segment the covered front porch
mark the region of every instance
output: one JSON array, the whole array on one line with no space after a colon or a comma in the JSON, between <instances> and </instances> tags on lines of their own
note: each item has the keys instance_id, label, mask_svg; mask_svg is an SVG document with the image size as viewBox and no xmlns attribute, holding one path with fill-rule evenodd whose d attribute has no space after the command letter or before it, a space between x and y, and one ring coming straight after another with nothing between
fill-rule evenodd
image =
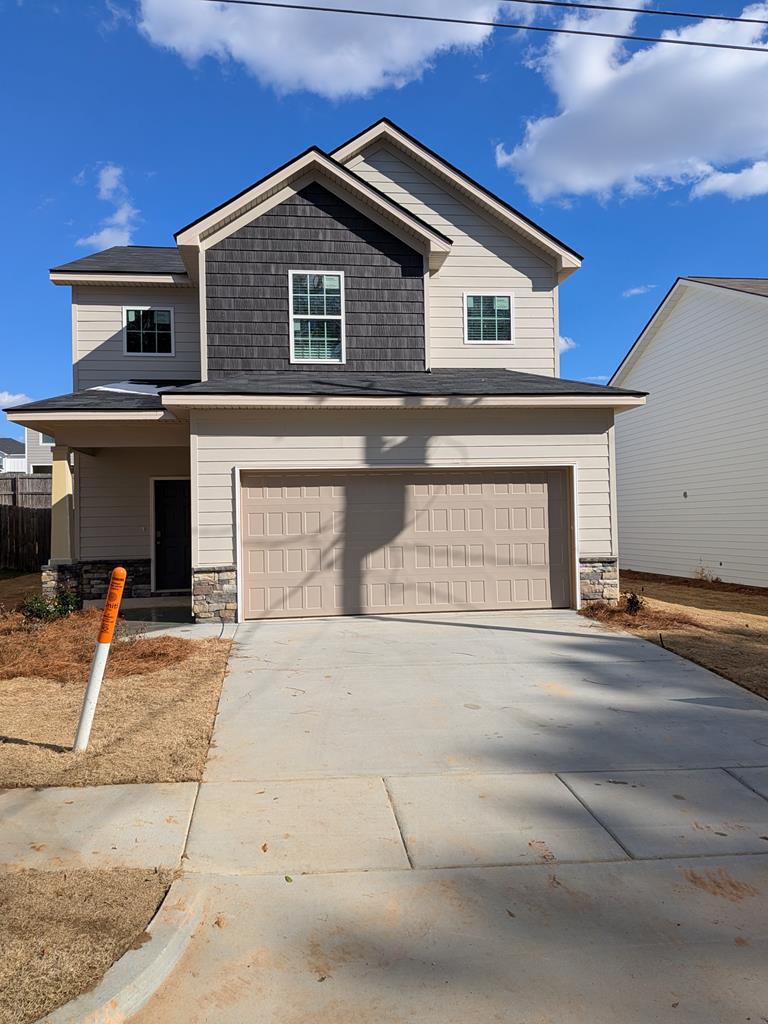
<instances>
[{"instance_id":1,"label":"covered front porch","mask_svg":"<svg viewBox=\"0 0 768 1024\"><path fill-rule=\"evenodd\" d=\"M42 569L42 593L50 596L62 587L72 592L85 607L104 598L112 569L120 563L128 572L123 604L125 611L162 617L164 609L173 609L173 617L191 618L191 538L190 447L188 426L161 409L118 412L70 410L18 413L15 419L52 436L51 558Z\"/></svg>"}]
</instances>

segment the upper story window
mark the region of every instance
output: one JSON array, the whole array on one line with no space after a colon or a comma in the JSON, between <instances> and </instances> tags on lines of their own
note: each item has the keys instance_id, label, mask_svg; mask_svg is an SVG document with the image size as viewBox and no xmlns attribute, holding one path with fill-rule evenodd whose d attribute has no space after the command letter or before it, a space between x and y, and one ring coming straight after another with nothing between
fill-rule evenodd
<instances>
[{"instance_id":1,"label":"upper story window","mask_svg":"<svg viewBox=\"0 0 768 1024\"><path fill-rule=\"evenodd\" d=\"M465 343L488 344L511 343L513 339L512 334L512 294L473 293L465 295Z\"/></svg>"},{"instance_id":2,"label":"upper story window","mask_svg":"<svg viewBox=\"0 0 768 1024\"><path fill-rule=\"evenodd\" d=\"M312 362L345 363L344 276L342 272L321 273L317 272L289 271L291 325L291 361L295 363Z\"/></svg>"},{"instance_id":3,"label":"upper story window","mask_svg":"<svg viewBox=\"0 0 768 1024\"><path fill-rule=\"evenodd\" d=\"M41 432L39 434L40 442L39 442L41 446L51 446L55 445L55 439L51 436Z\"/></svg>"},{"instance_id":4,"label":"upper story window","mask_svg":"<svg viewBox=\"0 0 768 1024\"><path fill-rule=\"evenodd\" d=\"M124 312L124 354L131 355L169 356L174 355L173 308L137 307L125 307Z\"/></svg>"}]
</instances>

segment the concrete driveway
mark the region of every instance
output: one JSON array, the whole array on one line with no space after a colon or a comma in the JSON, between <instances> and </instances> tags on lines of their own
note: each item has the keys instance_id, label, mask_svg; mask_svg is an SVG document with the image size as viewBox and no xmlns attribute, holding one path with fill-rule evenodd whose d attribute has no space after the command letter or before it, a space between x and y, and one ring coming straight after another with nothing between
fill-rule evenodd
<instances>
[{"instance_id":1,"label":"concrete driveway","mask_svg":"<svg viewBox=\"0 0 768 1024\"><path fill-rule=\"evenodd\" d=\"M570 612L550 612L278 621L241 626L189 835L182 892L206 891L209 912L181 965L135 1021L236 1024L396 1024L486 1024L643 1024L668 1021L710 1024L768 1019L768 703L644 641L607 632Z\"/></svg>"}]
</instances>

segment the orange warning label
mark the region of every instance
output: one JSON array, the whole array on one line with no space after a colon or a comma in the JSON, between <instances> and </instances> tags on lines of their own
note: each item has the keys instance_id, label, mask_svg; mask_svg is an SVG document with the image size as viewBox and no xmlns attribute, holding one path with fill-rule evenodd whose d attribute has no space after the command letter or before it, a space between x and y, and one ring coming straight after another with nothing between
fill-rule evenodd
<instances>
[{"instance_id":1,"label":"orange warning label","mask_svg":"<svg viewBox=\"0 0 768 1024\"><path fill-rule=\"evenodd\" d=\"M101 622L98 638L98 643L111 643L117 620L127 574L126 569L118 566L113 570Z\"/></svg>"}]
</instances>

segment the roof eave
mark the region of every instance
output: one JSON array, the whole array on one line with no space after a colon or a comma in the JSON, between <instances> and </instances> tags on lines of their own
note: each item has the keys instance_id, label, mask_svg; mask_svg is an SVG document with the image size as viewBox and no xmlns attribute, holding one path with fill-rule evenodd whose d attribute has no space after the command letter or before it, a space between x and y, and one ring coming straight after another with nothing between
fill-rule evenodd
<instances>
[{"instance_id":1,"label":"roof eave","mask_svg":"<svg viewBox=\"0 0 768 1024\"><path fill-rule=\"evenodd\" d=\"M377 395L355 396L306 395L257 395L163 394L162 399L164 407L173 410L240 409L284 409L288 408L325 409L397 408L412 410L443 408L451 409L503 408L611 408L617 411L645 405L645 395L519 395L457 395L425 396L415 395L399 396Z\"/></svg>"},{"instance_id":2,"label":"roof eave","mask_svg":"<svg viewBox=\"0 0 768 1024\"><path fill-rule=\"evenodd\" d=\"M48 278L56 285L105 285L120 286L149 285L163 287L190 287L194 285L188 273L172 273L166 274L133 272L83 272L57 271L51 270Z\"/></svg>"}]
</instances>

